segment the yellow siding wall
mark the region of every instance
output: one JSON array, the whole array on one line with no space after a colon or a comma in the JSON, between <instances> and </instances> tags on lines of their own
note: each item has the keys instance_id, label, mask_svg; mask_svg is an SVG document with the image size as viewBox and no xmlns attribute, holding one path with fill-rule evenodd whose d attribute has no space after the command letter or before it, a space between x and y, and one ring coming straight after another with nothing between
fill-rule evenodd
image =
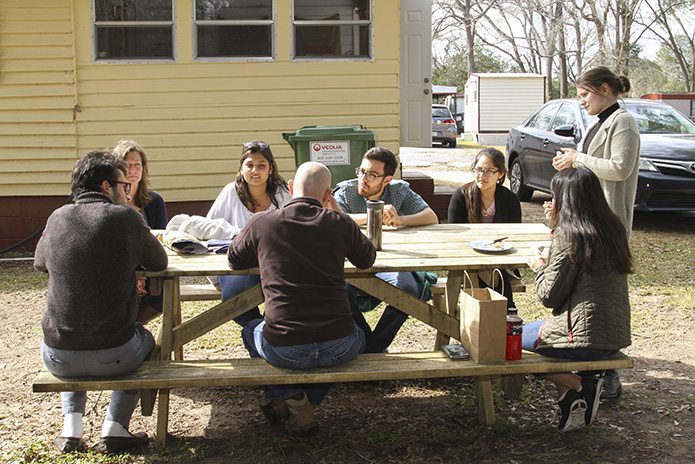
<instances>
[{"instance_id":1,"label":"yellow siding wall","mask_svg":"<svg viewBox=\"0 0 695 464\"><path fill-rule=\"evenodd\" d=\"M69 190L67 180L70 170L76 159L76 141L73 109L75 104L74 65L71 0L0 0L0 196L64 194Z\"/></svg>"},{"instance_id":2,"label":"yellow siding wall","mask_svg":"<svg viewBox=\"0 0 695 464\"><path fill-rule=\"evenodd\" d=\"M2 58L0 63L2 135L0 149L0 195L64 194L68 188L69 169L76 156L95 148L110 146L122 138L131 138L141 143L148 153L153 186L169 201L210 200L235 175L241 142L262 138L270 143L284 177L290 178L294 171L294 153L280 134L307 125L362 124L376 132L377 142L397 151L399 135L398 105L399 35L399 0L373 0L373 61L291 61L290 0L276 0L275 59L269 62L197 62L192 59L193 27L192 22L193 0L176 0L175 62L94 63L91 0L49 0L26 2L15 0L12 9L5 6L8 0L2 0ZM70 30L74 14L76 73L72 69L72 42ZM20 172L31 185L6 184ZM12 34L7 34L7 17L12 16ZM73 125L73 105L80 105Z\"/></svg>"}]
</instances>

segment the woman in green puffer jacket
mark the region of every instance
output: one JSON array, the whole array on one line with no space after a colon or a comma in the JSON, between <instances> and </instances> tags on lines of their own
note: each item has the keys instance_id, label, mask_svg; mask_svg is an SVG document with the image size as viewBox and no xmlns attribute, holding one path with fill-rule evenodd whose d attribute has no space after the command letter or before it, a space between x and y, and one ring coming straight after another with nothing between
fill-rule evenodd
<instances>
[{"instance_id":1,"label":"woman in green puffer jacket","mask_svg":"<svg viewBox=\"0 0 695 464\"><path fill-rule=\"evenodd\" d=\"M631 272L632 264L625 228L607 204L598 177L586 168L580 167L559 171L551 180L552 204L545 212L553 231L553 237L549 253L545 253L530 261L529 265L536 273L536 291L544 305L553 309L550 318L525 324L523 334L522 348L547 356L578 360L595 360L604 358L631 344L630 331L630 308L626 275ZM558 388L561 417L559 427L565 431L591 424L596 416L602 384L602 375L570 373L547 374L546 379L554 382Z\"/></svg>"}]
</instances>

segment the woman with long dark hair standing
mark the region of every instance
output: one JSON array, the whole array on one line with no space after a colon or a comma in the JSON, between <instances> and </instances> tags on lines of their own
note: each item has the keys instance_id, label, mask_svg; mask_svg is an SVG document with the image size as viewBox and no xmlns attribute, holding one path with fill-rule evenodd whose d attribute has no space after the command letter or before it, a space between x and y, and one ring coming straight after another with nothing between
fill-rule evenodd
<instances>
[{"instance_id":1,"label":"woman with long dark hair standing","mask_svg":"<svg viewBox=\"0 0 695 464\"><path fill-rule=\"evenodd\" d=\"M507 173L504 155L498 150L494 148L485 148L478 152L472 166L475 179L456 190L452 196L448 209L448 223L520 223L522 218L521 208L519 200L514 193L502 185ZM515 307L511 287L511 281L508 273L503 271L504 296L508 299L508 307ZM480 285L485 284L481 280Z\"/></svg>"},{"instance_id":2,"label":"woman with long dark hair standing","mask_svg":"<svg viewBox=\"0 0 695 464\"><path fill-rule=\"evenodd\" d=\"M529 265L536 273L535 282L537 294L545 306L552 309L552 317L523 325L522 348L546 356L578 360L596 360L610 356L631 344L630 315L627 275L632 272L632 260L623 224L607 203L597 176L587 169L579 166L558 172L551 181L552 205L545 212L553 231L549 254L544 254L530 261ZM564 431L591 424L596 416L603 382L603 378L581 373L559 373L546 375L546 379L554 382L558 390L561 415L559 427Z\"/></svg>"},{"instance_id":3,"label":"woman with long dark hair standing","mask_svg":"<svg viewBox=\"0 0 695 464\"><path fill-rule=\"evenodd\" d=\"M226 185L220 193L207 214L207 219L214 219L223 218L230 224L240 229L246 224L253 214L282 207L291 199L287 184L278 172L278 168L269 145L265 142L256 140L243 144L241 156L235 181ZM223 302L224 301L259 283L261 279L256 275L219 276ZM250 320L261 318L258 308L255 308L233 320L243 326Z\"/></svg>"}]
</instances>

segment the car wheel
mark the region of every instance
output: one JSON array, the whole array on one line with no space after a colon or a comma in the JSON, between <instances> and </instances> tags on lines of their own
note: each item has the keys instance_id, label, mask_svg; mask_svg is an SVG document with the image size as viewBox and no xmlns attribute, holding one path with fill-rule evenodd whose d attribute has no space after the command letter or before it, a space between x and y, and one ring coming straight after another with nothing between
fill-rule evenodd
<instances>
[{"instance_id":1,"label":"car wheel","mask_svg":"<svg viewBox=\"0 0 695 464\"><path fill-rule=\"evenodd\" d=\"M516 194L520 201L526 201L530 200L533 194L533 189L524 185L524 179L521 164L517 157L511 163L509 175L511 191Z\"/></svg>"},{"instance_id":2,"label":"car wheel","mask_svg":"<svg viewBox=\"0 0 695 464\"><path fill-rule=\"evenodd\" d=\"M457 139L454 139L448 142L449 149L450 148L456 148L457 141L455 140Z\"/></svg>"}]
</instances>

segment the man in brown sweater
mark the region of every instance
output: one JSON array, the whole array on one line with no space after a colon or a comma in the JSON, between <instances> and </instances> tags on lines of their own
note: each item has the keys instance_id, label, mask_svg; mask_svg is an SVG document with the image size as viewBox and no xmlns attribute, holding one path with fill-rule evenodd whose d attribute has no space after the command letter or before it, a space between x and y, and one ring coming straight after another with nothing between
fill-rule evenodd
<instances>
[{"instance_id":1,"label":"man in brown sweater","mask_svg":"<svg viewBox=\"0 0 695 464\"><path fill-rule=\"evenodd\" d=\"M250 321L242 331L243 340L252 357L261 357L275 366L296 369L327 367L347 362L365 349L365 335L355 324L345 290L344 263L346 258L358 268L368 268L375 262L376 250L351 218L340 211L331 194L331 173L323 164L308 162L299 167L294 179L288 182L293 199L281 209L255 215L233 241L228 254L230 266L235 270L259 266L265 301L265 318ZM265 387L262 411L271 422L285 419L285 427L289 433L304 436L318 431L312 405L321 402L330 385L270 385Z\"/></svg>"},{"instance_id":2,"label":"man in brown sweater","mask_svg":"<svg viewBox=\"0 0 695 464\"><path fill-rule=\"evenodd\" d=\"M138 268L161 270L167 267L167 256L162 246L151 233L140 214L126 204L130 186L125 177L125 165L117 160L108 152L89 152L77 162L72 172L72 189L73 203L59 208L51 214L36 249L34 265L37 270L49 272L47 306L42 321L44 338L41 347L42 360L51 372L62 377L107 377L120 375L136 369L150 353L154 345L152 334L136 321L138 310L135 273ZM101 445L109 452L127 451L149 444L146 434L131 434L128 429L130 419L139 399L139 391L114 391L102 429ZM87 394L79 392L61 392L64 427L54 444L63 452L84 449L83 423Z\"/></svg>"}]
</instances>

